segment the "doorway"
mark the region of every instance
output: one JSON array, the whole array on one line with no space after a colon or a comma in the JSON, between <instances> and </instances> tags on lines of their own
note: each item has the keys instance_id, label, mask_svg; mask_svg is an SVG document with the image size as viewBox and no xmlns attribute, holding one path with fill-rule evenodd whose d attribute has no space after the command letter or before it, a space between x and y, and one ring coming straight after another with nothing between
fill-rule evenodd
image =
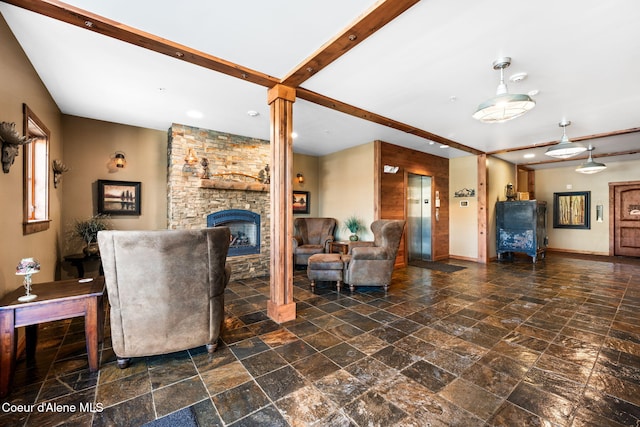
<instances>
[{"instance_id":1,"label":"doorway","mask_svg":"<svg viewBox=\"0 0 640 427\"><path fill-rule=\"evenodd\" d=\"M417 260L432 261L432 199L431 195L432 191L432 177L408 173L407 186L407 222L408 262Z\"/></svg>"},{"instance_id":2,"label":"doorway","mask_svg":"<svg viewBox=\"0 0 640 427\"><path fill-rule=\"evenodd\" d=\"M640 182L625 182L623 183L610 183L610 199L613 203L610 205L611 215L610 231L612 232L610 237L613 241L613 256L625 256L640 257Z\"/></svg>"}]
</instances>

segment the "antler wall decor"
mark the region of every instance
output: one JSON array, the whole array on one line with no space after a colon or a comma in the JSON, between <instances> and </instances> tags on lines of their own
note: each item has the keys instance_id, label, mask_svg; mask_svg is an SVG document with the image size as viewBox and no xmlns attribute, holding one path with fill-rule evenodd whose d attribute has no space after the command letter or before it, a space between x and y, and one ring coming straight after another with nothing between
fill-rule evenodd
<instances>
[{"instance_id":1,"label":"antler wall decor","mask_svg":"<svg viewBox=\"0 0 640 427\"><path fill-rule=\"evenodd\" d=\"M19 147L31 142L36 138L28 138L25 136L20 136L18 132L15 129L15 123L2 122L0 125L0 140L2 143L2 156L1 158L3 173L9 173L10 168L19 152Z\"/></svg>"}]
</instances>

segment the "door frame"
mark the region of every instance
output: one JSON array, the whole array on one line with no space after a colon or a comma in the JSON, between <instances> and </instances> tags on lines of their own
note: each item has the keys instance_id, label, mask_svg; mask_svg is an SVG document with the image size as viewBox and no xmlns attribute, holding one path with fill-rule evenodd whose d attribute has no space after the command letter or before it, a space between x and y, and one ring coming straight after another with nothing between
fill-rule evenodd
<instances>
[{"instance_id":1,"label":"door frame","mask_svg":"<svg viewBox=\"0 0 640 427\"><path fill-rule=\"evenodd\" d=\"M615 252L615 227L617 219L615 205L615 193L616 187L634 185L640 187L640 181L626 181L624 182L611 182L607 185L609 185L609 256L614 256Z\"/></svg>"}]
</instances>

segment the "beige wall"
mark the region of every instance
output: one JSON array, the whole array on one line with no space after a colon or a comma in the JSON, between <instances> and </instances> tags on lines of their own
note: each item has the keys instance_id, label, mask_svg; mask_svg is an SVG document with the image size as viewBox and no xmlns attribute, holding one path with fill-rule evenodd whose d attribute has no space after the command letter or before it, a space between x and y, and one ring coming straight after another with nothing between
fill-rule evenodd
<instances>
[{"instance_id":1,"label":"beige wall","mask_svg":"<svg viewBox=\"0 0 640 427\"><path fill-rule=\"evenodd\" d=\"M508 183L516 184L516 167L511 163L492 157L487 157L487 186L488 190L487 199L488 220L487 229L489 243L487 256L490 258L496 258L496 202L506 200L505 193L505 188Z\"/></svg>"},{"instance_id":2,"label":"beige wall","mask_svg":"<svg viewBox=\"0 0 640 427\"><path fill-rule=\"evenodd\" d=\"M63 162L72 169L63 175L61 188L64 194L62 216L64 220L63 229L65 238L74 220L89 217L97 213L97 180L141 181L141 216L111 216L110 222L114 229L163 229L167 227L167 132L159 131L65 115L62 119L64 136L64 155ZM127 164L125 168L114 171L108 164L115 151L123 151L126 155ZM66 239L62 243L62 255L80 252L83 243Z\"/></svg>"},{"instance_id":3,"label":"beige wall","mask_svg":"<svg viewBox=\"0 0 640 427\"><path fill-rule=\"evenodd\" d=\"M319 210L320 200L318 172L319 158L312 156L294 153L293 161L292 180L292 187L294 191L308 191L310 194L310 199L309 214L296 214L295 217L319 217ZM300 172L304 177L304 181L301 185L298 181L296 175Z\"/></svg>"},{"instance_id":4,"label":"beige wall","mask_svg":"<svg viewBox=\"0 0 640 427\"><path fill-rule=\"evenodd\" d=\"M609 189L609 183L615 182L640 181L640 161L629 161L627 162L606 162L607 169L597 174L586 175L575 172L575 167L556 168L540 170L535 173L537 199L547 201L548 211L548 224L549 248L573 252L604 255L609 254ZM553 192L587 191L591 191L590 214L591 229L553 229ZM598 223L595 219L597 204L602 204L604 208L604 222Z\"/></svg>"},{"instance_id":5,"label":"beige wall","mask_svg":"<svg viewBox=\"0 0 640 427\"><path fill-rule=\"evenodd\" d=\"M22 148L8 174L0 173L0 233L2 240L0 247L0 296L22 284L21 278L15 275L15 268L22 257L34 257L41 262L41 272L33 277L35 283L55 280L56 264L58 257L57 246L60 234L61 214L61 190L53 188L53 177L50 170L50 226L48 230L24 236L22 232L23 209L22 204L23 190L23 153ZM51 132L50 147L50 159L62 158L62 137L59 110L15 39L2 16L0 15L0 77L0 121L16 123L16 130L22 134L23 130L23 119L22 106L25 102Z\"/></svg>"},{"instance_id":6,"label":"beige wall","mask_svg":"<svg viewBox=\"0 0 640 427\"><path fill-rule=\"evenodd\" d=\"M324 217L332 217L337 219L338 223L336 234L338 240L347 240L351 232L343 229L343 224L346 218L353 215L359 217L365 225L365 230L359 233L359 239L364 240L374 240L369 225L374 221L374 143L371 142L319 158L318 172L319 188L319 197L317 201L319 208L318 215Z\"/></svg>"},{"instance_id":7,"label":"beige wall","mask_svg":"<svg viewBox=\"0 0 640 427\"><path fill-rule=\"evenodd\" d=\"M477 197L478 188L477 169L477 156L467 156L449 160L449 193L450 207L449 211L450 231L449 252L451 257L473 260L478 258L478 217L477 212L478 208ZM476 196L470 197L454 197L455 192L464 188L476 190ZM461 200L469 203L467 207L460 207Z\"/></svg>"}]
</instances>

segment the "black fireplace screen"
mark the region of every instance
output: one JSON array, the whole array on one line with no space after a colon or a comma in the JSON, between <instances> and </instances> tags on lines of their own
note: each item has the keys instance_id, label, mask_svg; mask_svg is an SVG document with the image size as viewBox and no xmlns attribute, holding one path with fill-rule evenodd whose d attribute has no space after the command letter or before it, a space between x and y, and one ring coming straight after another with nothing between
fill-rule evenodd
<instances>
[{"instance_id":1,"label":"black fireplace screen","mask_svg":"<svg viewBox=\"0 0 640 427\"><path fill-rule=\"evenodd\" d=\"M231 238L228 256L234 256L256 254L260 254L260 215L250 211L244 210L232 209L217 212L207 215L207 227L223 226L228 227L231 233Z\"/></svg>"}]
</instances>

